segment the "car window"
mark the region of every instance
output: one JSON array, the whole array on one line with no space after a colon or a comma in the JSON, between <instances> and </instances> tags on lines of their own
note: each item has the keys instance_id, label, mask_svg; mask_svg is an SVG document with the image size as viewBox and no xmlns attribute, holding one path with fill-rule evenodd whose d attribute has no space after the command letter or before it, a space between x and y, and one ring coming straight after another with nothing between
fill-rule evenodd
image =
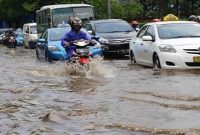
<instances>
[{"instance_id":1,"label":"car window","mask_svg":"<svg viewBox=\"0 0 200 135\"><path fill-rule=\"evenodd\" d=\"M92 31L92 25L90 24L85 24L85 27L84 28L88 31Z\"/></svg>"},{"instance_id":2,"label":"car window","mask_svg":"<svg viewBox=\"0 0 200 135\"><path fill-rule=\"evenodd\" d=\"M25 25L24 28L24 33L29 33L29 29L28 26Z\"/></svg>"},{"instance_id":3,"label":"car window","mask_svg":"<svg viewBox=\"0 0 200 135\"><path fill-rule=\"evenodd\" d=\"M45 31L41 36L40 38L42 39L46 39L45 38L47 34L47 31Z\"/></svg>"},{"instance_id":4,"label":"car window","mask_svg":"<svg viewBox=\"0 0 200 135\"><path fill-rule=\"evenodd\" d=\"M144 25L146 26L142 27L138 34L137 33L137 38L141 38L145 33L148 27L148 25Z\"/></svg>"},{"instance_id":5,"label":"car window","mask_svg":"<svg viewBox=\"0 0 200 135\"><path fill-rule=\"evenodd\" d=\"M153 27L154 26L149 26L145 34L145 35L149 35L150 36L154 39L155 39L155 33Z\"/></svg>"},{"instance_id":6,"label":"car window","mask_svg":"<svg viewBox=\"0 0 200 135\"><path fill-rule=\"evenodd\" d=\"M101 33L105 33L120 32L130 32L135 30L125 21L118 21L114 22L114 21L112 22L100 22L95 24L95 26L96 32Z\"/></svg>"},{"instance_id":7,"label":"car window","mask_svg":"<svg viewBox=\"0 0 200 135\"><path fill-rule=\"evenodd\" d=\"M182 38L187 37L185 38L192 37L200 37L200 25L197 23L172 23L174 24L170 23L172 24L161 24L157 25L159 38L162 39L178 38Z\"/></svg>"},{"instance_id":8,"label":"car window","mask_svg":"<svg viewBox=\"0 0 200 135\"><path fill-rule=\"evenodd\" d=\"M30 34L37 34L37 27L35 26L30 26Z\"/></svg>"}]
</instances>

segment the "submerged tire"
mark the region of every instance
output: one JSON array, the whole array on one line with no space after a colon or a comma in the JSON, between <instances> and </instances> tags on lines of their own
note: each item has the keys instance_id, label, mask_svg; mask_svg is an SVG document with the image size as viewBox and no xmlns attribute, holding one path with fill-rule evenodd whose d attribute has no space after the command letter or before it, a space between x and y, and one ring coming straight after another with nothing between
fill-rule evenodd
<instances>
[{"instance_id":1,"label":"submerged tire","mask_svg":"<svg viewBox=\"0 0 200 135\"><path fill-rule=\"evenodd\" d=\"M135 57L132 51L130 51L130 60L131 64L136 63Z\"/></svg>"},{"instance_id":2,"label":"submerged tire","mask_svg":"<svg viewBox=\"0 0 200 135\"><path fill-rule=\"evenodd\" d=\"M157 54L155 54L153 58L153 68L156 69L160 69L161 67L159 58Z\"/></svg>"},{"instance_id":3,"label":"submerged tire","mask_svg":"<svg viewBox=\"0 0 200 135\"><path fill-rule=\"evenodd\" d=\"M41 59L39 55L38 49L36 49L36 56L37 60L40 60Z\"/></svg>"},{"instance_id":4,"label":"submerged tire","mask_svg":"<svg viewBox=\"0 0 200 135\"><path fill-rule=\"evenodd\" d=\"M52 59L48 56L48 52L46 50L45 53L45 57L46 61L51 62L52 62Z\"/></svg>"}]
</instances>

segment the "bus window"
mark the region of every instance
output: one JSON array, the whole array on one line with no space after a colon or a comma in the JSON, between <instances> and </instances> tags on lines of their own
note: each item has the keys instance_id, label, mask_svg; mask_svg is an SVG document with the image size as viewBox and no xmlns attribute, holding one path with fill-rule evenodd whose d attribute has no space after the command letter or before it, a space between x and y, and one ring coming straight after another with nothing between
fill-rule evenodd
<instances>
[{"instance_id":1,"label":"bus window","mask_svg":"<svg viewBox=\"0 0 200 135\"><path fill-rule=\"evenodd\" d=\"M81 19L95 20L94 19L94 13L93 8L89 7L81 7L77 8L73 8L74 16L79 17Z\"/></svg>"},{"instance_id":2,"label":"bus window","mask_svg":"<svg viewBox=\"0 0 200 135\"><path fill-rule=\"evenodd\" d=\"M91 20L94 20L94 14L93 7L92 5L84 4L58 4L56 5L49 5L41 7L39 11L38 9L36 12L36 19L37 27L38 37L48 28L54 27L58 27L60 24L64 24L68 23L70 17L76 16L83 20L83 22Z\"/></svg>"},{"instance_id":3,"label":"bus window","mask_svg":"<svg viewBox=\"0 0 200 135\"><path fill-rule=\"evenodd\" d=\"M69 20L70 16L73 16L73 12L72 8L57 8L59 9L54 9L52 14L53 22L53 26L55 27L59 26L57 25L63 23L63 21L67 23Z\"/></svg>"}]
</instances>

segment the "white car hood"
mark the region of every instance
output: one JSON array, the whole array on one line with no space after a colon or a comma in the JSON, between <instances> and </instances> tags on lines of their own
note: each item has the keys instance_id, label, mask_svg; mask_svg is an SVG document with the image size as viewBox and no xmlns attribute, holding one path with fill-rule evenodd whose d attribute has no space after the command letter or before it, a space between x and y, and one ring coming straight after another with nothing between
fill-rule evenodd
<instances>
[{"instance_id":1,"label":"white car hood","mask_svg":"<svg viewBox=\"0 0 200 135\"><path fill-rule=\"evenodd\" d=\"M170 45L174 47L183 48L192 48L190 49L195 48L199 48L200 46L200 38L175 38L177 39L172 39L162 40L161 39L160 44L166 44Z\"/></svg>"}]
</instances>

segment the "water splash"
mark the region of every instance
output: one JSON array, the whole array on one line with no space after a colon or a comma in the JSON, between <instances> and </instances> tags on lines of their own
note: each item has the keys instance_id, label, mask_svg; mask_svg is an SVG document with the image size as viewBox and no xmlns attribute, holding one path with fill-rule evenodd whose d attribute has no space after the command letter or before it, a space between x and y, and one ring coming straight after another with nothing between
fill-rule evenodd
<instances>
[{"instance_id":1,"label":"water splash","mask_svg":"<svg viewBox=\"0 0 200 135\"><path fill-rule=\"evenodd\" d=\"M90 64L90 68L87 74L87 77L94 77L109 78L113 78L114 76L113 72L113 68L109 67L106 67L109 65L105 65L103 62L103 58L101 57L98 57L94 58L91 62L90 60L89 66Z\"/></svg>"},{"instance_id":2,"label":"water splash","mask_svg":"<svg viewBox=\"0 0 200 135\"><path fill-rule=\"evenodd\" d=\"M97 77L104 78L113 78L113 76L114 78L113 73L111 69L113 68L110 68L106 67L106 66L103 62L103 58L101 57L96 57L92 59L89 62L89 69L86 68L78 63L67 63L66 66L66 72L70 75L76 75L83 76L87 78Z\"/></svg>"}]
</instances>

